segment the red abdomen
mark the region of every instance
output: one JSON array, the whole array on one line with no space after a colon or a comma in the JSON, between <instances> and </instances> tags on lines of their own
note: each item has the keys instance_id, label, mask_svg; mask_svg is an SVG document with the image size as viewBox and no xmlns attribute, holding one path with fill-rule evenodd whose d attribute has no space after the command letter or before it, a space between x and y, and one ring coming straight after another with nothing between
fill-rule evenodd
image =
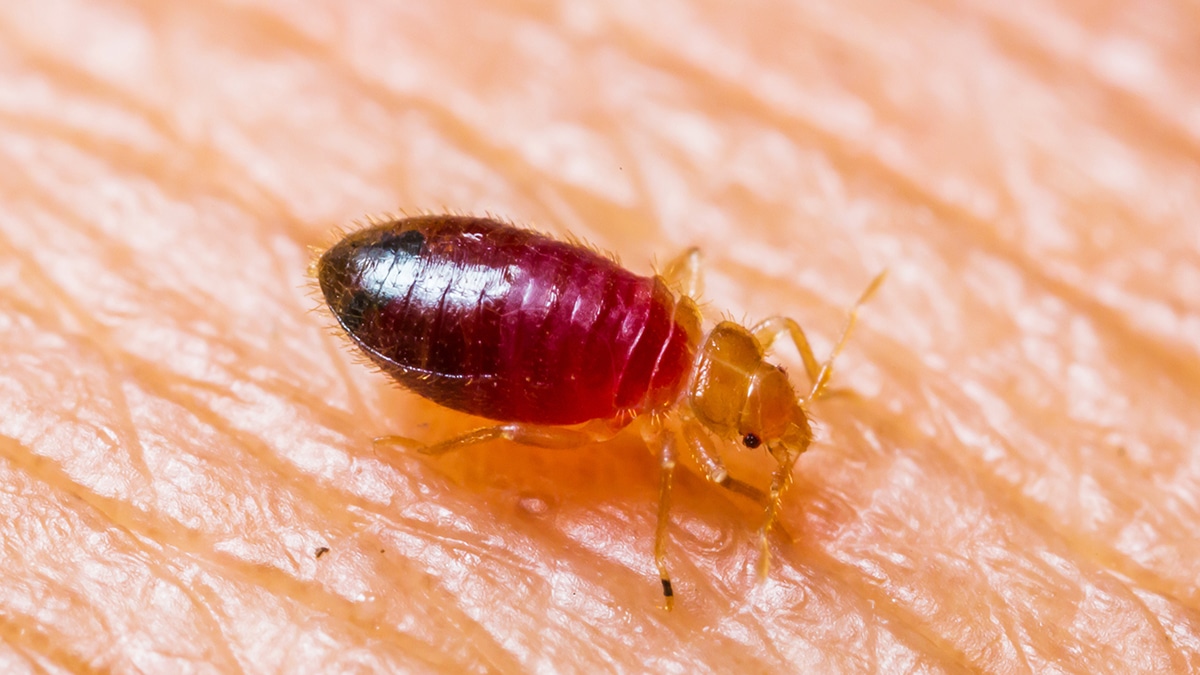
<instances>
[{"instance_id":1,"label":"red abdomen","mask_svg":"<svg viewBox=\"0 0 1200 675\"><path fill-rule=\"evenodd\" d=\"M675 320L676 299L659 278L638 276L588 249L488 219L440 215L401 219L355 232L324 253L317 263L318 284L340 324L365 353L400 384L442 405L493 420L560 425L613 417L624 410L639 413L667 406L677 397L692 361L695 339Z\"/></svg>"}]
</instances>

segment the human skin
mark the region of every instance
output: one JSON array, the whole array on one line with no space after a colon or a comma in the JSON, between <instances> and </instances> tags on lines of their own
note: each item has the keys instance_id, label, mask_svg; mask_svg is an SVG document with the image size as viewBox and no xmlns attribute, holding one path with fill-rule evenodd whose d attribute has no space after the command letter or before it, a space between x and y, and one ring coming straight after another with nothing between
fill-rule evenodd
<instances>
[{"instance_id":1,"label":"human skin","mask_svg":"<svg viewBox=\"0 0 1200 675\"><path fill-rule=\"evenodd\" d=\"M1200 668L1200 391L1200 10L1186 2L1122 3L643 3L173 3L64 0L0 5L0 583L0 672L1194 672ZM668 557L676 582L676 609L664 611L652 556L658 477L653 454L636 435L566 452L496 443L436 459L372 445L372 437L393 433L434 441L483 424L400 392L354 357L305 277L311 253L362 214L400 209L492 213L616 252L630 269L645 273L691 244L705 251L705 317L754 321L779 312L798 318L825 355L851 302L880 269L890 272L836 365L836 394L811 406L818 440L797 464L765 580L757 578L759 506L682 471L676 483ZM725 454L738 474L762 486L771 465L765 455L730 447ZM797 354L784 345L777 356L803 387Z\"/></svg>"}]
</instances>

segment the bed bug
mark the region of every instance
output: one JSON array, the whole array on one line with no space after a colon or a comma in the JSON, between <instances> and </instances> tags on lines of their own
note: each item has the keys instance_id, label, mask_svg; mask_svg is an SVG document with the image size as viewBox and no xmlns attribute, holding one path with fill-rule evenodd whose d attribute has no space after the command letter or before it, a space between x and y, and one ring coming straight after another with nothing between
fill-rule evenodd
<instances>
[{"instance_id":1,"label":"bed bug","mask_svg":"<svg viewBox=\"0 0 1200 675\"><path fill-rule=\"evenodd\" d=\"M883 280L880 274L852 307L831 356L819 363L799 323L778 315L749 328L724 320L704 334L695 298L699 281L699 251L692 248L652 277L635 274L597 251L492 219L453 215L428 215L373 221L320 254L314 274L330 310L353 343L385 373L402 386L445 407L499 422L419 449L434 456L497 439L546 448L569 448L606 440L632 423L657 453L661 470L654 556L668 610L674 595L665 558L672 479L681 447L689 451L709 481L763 503L766 511L760 533L760 574L765 575L769 558L768 540L795 462L813 441L806 406L826 389L833 361L848 337L858 309ZM767 492L729 476L718 448L739 445L751 450L763 448L777 463ZM765 358L774 341L786 334L799 351L811 386L800 398L784 370ZM383 437L376 442L410 444L403 437Z\"/></svg>"}]
</instances>

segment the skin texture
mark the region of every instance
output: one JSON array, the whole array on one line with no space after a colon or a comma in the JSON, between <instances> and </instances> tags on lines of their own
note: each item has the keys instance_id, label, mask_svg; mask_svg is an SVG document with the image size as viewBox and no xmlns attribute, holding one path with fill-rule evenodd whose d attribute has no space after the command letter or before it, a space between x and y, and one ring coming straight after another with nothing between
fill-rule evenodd
<instances>
[{"instance_id":1,"label":"skin texture","mask_svg":"<svg viewBox=\"0 0 1200 675\"><path fill-rule=\"evenodd\" d=\"M1200 670L1200 391L1200 10L1188 2L760 3L375 3L181 3L60 0L0 5L0 574L0 672L1078 672L1164 673ZM669 556L678 594L675 612L662 612L651 554L658 480L653 457L637 437L567 453L496 444L437 459L373 449L370 438L393 432L435 441L480 424L399 392L352 357L309 291L307 249L362 214L398 208L495 213L613 250L641 274L693 243L706 251L707 319L795 315L824 355L847 307L880 268L891 271L840 360L833 384L845 392L813 407L818 439L797 464L768 580L756 581L758 507L682 471L677 477ZM771 464L760 452L726 456L742 477L762 486ZM781 361L800 379L796 354L781 346Z\"/></svg>"}]
</instances>

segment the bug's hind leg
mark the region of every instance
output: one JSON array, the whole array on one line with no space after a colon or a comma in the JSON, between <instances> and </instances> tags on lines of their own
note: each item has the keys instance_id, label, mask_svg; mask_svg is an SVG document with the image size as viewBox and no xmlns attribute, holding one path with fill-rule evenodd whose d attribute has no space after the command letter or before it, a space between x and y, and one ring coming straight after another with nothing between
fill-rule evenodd
<instances>
[{"instance_id":1,"label":"bug's hind leg","mask_svg":"<svg viewBox=\"0 0 1200 675\"><path fill-rule=\"evenodd\" d=\"M824 362L818 362L814 355L810 344L801 326L794 320L788 317L780 316L771 317L757 324L752 330L755 337L768 350L780 335L787 333L799 352L812 385L809 393L803 400L808 401L818 398L824 393L832 372L832 364L843 348L856 322L859 309L876 291L886 276L886 270L875 277L851 307L842 328L841 333L830 354Z\"/></svg>"},{"instance_id":2,"label":"bug's hind leg","mask_svg":"<svg viewBox=\"0 0 1200 675\"><path fill-rule=\"evenodd\" d=\"M665 432L659 436L660 449L659 453L660 471L659 503L657 517L654 550L655 562L660 575L666 611L670 611L673 606L673 589L666 561L668 527L669 523L670 501L674 472L677 462L677 454L675 433Z\"/></svg>"},{"instance_id":3,"label":"bug's hind leg","mask_svg":"<svg viewBox=\"0 0 1200 675\"><path fill-rule=\"evenodd\" d=\"M703 291L703 282L701 266L701 260L702 256L699 248L691 247L675 258L668 262L662 270L661 275L671 287L685 296L694 299Z\"/></svg>"},{"instance_id":4,"label":"bug's hind leg","mask_svg":"<svg viewBox=\"0 0 1200 675\"><path fill-rule=\"evenodd\" d=\"M620 430L620 426L602 421L577 428L573 428L512 423L477 429L447 440L427 445L406 437L398 436L385 436L374 439L375 445L397 445L415 448L418 452L428 455L441 455L471 446L495 440L506 440L529 446L554 449L569 449L610 439Z\"/></svg>"}]
</instances>

